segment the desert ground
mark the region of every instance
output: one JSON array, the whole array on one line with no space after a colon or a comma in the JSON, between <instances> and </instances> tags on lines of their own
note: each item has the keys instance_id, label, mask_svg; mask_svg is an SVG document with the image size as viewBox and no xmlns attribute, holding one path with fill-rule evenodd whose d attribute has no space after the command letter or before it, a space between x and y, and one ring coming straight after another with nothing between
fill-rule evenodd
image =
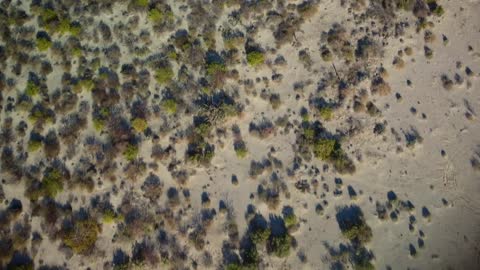
<instances>
[{"instance_id":1,"label":"desert ground","mask_svg":"<svg viewBox=\"0 0 480 270\"><path fill-rule=\"evenodd\" d=\"M480 269L480 12L480 0L35 0L0 0L0 269L335 269Z\"/></svg>"}]
</instances>

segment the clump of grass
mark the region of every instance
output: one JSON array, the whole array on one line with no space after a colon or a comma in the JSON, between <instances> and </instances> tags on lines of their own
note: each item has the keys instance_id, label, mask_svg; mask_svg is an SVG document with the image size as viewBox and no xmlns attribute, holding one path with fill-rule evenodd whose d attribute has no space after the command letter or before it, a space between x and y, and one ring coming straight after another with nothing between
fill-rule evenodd
<instances>
[{"instance_id":1,"label":"clump of grass","mask_svg":"<svg viewBox=\"0 0 480 270\"><path fill-rule=\"evenodd\" d=\"M259 66L264 63L265 59L264 55L262 52L256 51L252 51L247 54L247 63L252 66L255 67Z\"/></svg>"},{"instance_id":2,"label":"clump of grass","mask_svg":"<svg viewBox=\"0 0 480 270\"><path fill-rule=\"evenodd\" d=\"M147 130L148 125L145 119L139 118L135 118L132 122L132 127L133 127L135 131L140 133L145 131L146 128Z\"/></svg>"}]
</instances>

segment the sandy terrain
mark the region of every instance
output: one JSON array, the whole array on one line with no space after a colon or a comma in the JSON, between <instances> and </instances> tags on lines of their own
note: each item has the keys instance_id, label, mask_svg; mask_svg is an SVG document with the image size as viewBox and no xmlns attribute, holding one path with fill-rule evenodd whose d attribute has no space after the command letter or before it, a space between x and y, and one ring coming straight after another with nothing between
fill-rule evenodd
<instances>
[{"instance_id":1,"label":"sandy terrain","mask_svg":"<svg viewBox=\"0 0 480 270\"><path fill-rule=\"evenodd\" d=\"M44 0L38 5L25 1L2 1L2 37L0 41L1 162L0 167L0 269L480 269L480 125L480 0L403 1L412 3L411 8L392 8L392 14L376 0L268 1L160 1L101 1L89 0L50 6ZM302 20L293 26L293 35L284 43L275 33L287 17ZM52 44L42 51L38 31L47 31ZM225 29L236 29L243 34L239 41L226 38ZM50 29L67 18L71 21L65 33ZM50 109L55 116L35 116L35 106ZM16 21L15 10L24 10L28 16L22 23ZM51 63L51 71L43 74L42 61ZM261 53L260 63L255 64L250 52ZM325 141L333 143L331 153L319 144ZM427 1L424 15L420 14L417 5ZM262 240L256 240L261 228L268 235ZM161 18L156 20L151 10L159 10ZM161 73L163 68L173 70L172 75ZM79 34L74 31L77 22L82 26ZM196 18L195 9L205 8ZM237 149L240 141L247 149Z\"/></svg>"}]
</instances>

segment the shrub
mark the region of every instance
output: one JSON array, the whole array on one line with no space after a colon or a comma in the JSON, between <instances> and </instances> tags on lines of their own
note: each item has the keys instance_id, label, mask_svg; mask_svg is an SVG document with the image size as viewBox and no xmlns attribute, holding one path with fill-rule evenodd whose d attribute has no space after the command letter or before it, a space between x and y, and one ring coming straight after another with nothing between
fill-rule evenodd
<instances>
[{"instance_id":1,"label":"shrub","mask_svg":"<svg viewBox=\"0 0 480 270\"><path fill-rule=\"evenodd\" d=\"M286 227L289 228L290 228L296 225L298 221L296 215L292 213L290 213L284 217L284 222Z\"/></svg>"},{"instance_id":2,"label":"shrub","mask_svg":"<svg viewBox=\"0 0 480 270\"><path fill-rule=\"evenodd\" d=\"M57 30L61 33L59 34L64 34L70 31L70 21L67 19L62 19L59 23Z\"/></svg>"},{"instance_id":3,"label":"shrub","mask_svg":"<svg viewBox=\"0 0 480 270\"><path fill-rule=\"evenodd\" d=\"M234 143L234 149L237 156L237 157L242 158L243 158L248 154L248 150L244 141L239 141Z\"/></svg>"},{"instance_id":4,"label":"shrub","mask_svg":"<svg viewBox=\"0 0 480 270\"><path fill-rule=\"evenodd\" d=\"M39 51L44 51L48 50L51 46L52 44L51 40L47 37L41 36L43 37L37 37L36 42L37 47Z\"/></svg>"},{"instance_id":5,"label":"shrub","mask_svg":"<svg viewBox=\"0 0 480 270\"><path fill-rule=\"evenodd\" d=\"M64 244L72 249L75 253L80 254L84 254L91 250L94 246L97 240L98 236L100 232L100 226L96 221L91 219L77 221L73 224L73 228L70 228L65 234L63 238Z\"/></svg>"},{"instance_id":6,"label":"shrub","mask_svg":"<svg viewBox=\"0 0 480 270\"><path fill-rule=\"evenodd\" d=\"M74 37L77 37L80 33L82 29L80 24L78 22L74 22L70 24L70 26L69 30L70 34Z\"/></svg>"},{"instance_id":7,"label":"shrub","mask_svg":"<svg viewBox=\"0 0 480 270\"><path fill-rule=\"evenodd\" d=\"M270 239L268 245L268 250L278 257L282 258L288 256L290 252L291 242L291 236L286 233L284 234L270 237Z\"/></svg>"},{"instance_id":8,"label":"shrub","mask_svg":"<svg viewBox=\"0 0 480 270\"><path fill-rule=\"evenodd\" d=\"M252 228L252 230L250 234L250 239L256 244L260 244L265 243L268 238L270 237L271 231L269 227L254 227L256 228Z\"/></svg>"},{"instance_id":9,"label":"shrub","mask_svg":"<svg viewBox=\"0 0 480 270\"><path fill-rule=\"evenodd\" d=\"M42 189L44 196L47 196L53 198L59 193L63 191L63 181L61 173L58 169L51 169L51 170L47 172L44 176L42 180Z\"/></svg>"},{"instance_id":10,"label":"shrub","mask_svg":"<svg viewBox=\"0 0 480 270\"><path fill-rule=\"evenodd\" d=\"M205 142L194 142L189 144L186 152L186 156L189 161L205 165L208 165L213 157L215 152L215 147Z\"/></svg>"},{"instance_id":11,"label":"shrub","mask_svg":"<svg viewBox=\"0 0 480 270\"><path fill-rule=\"evenodd\" d=\"M124 157L129 161L131 161L135 160L137 156L139 151L138 146L132 144L128 144L124 152L123 153Z\"/></svg>"},{"instance_id":12,"label":"shrub","mask_svg":"<svg viewBox=\"0 0 480 270\"><path fill-rule=\"evenodd\" d=\"M333 115L333 109L329 107L324 107L322 108L321 108L319 113L321 118L327 121L332 119Z\"/></svg>"},{"instance_id":13,"label":"shrub","mask_svg":"<svg viewBox=\"0 0 480 270\"><path fill-rule=\"evenodd\" d=\"M101 132L104 128L105 124L105 121L101 119L97 118L93 118L93 125L95 129L97 132Z\"/></svg>"},{"instance_id":14,"label":"shrub","mask_svg":"<svg viewBox=\"0 0 480 270\"><path fill-rule=\"evenodd\" d=\"M150 10L149 9L148 15L148 19L152 21L153 22L157 23L163 21L163 17L164 17L163 13L159 10L155 8Z\"/></svg>"},{"instance_id":15,"label":"shrub","mask_svg":"<svg viewBox=\"0 0 480 270\"><path fill-rule=\"evenodd\" d=\"M162 106L167 113L171 114L175 114L177 111L177 102L173 99L166 99L162 101Z\"/></svg>"},{"instance_id":16,"label":"shrub","mask_svg":"<svg viewBox=\"0 0 480 270\"><path fill-rule=\"evenodd\" d=\"M338 209L336 216L340 229L343 235L352 242L361 244L369 242L372 236L372 231L370 227L366 223L364 218L363 213L359 207L355 205L347 206Z\"/></svg>"},{"instance_id":17,"label":"shrub","mask_svg":"<svg viewBox=\"0 0 480 270\"><path fill-rule=\"evenodd\" d=\"M324 60L326 62L332 61L333 57L333 55L331 51L325 46L324 45L321 49L321 56L322 60Z\"/></svg>"},{"instance_id":18,"label":"shrub","mask_svg":"<svg viewBox=\"0 0 480 270\"><path fill-rule=\"evenodd\" d=\"M132 122L132 126L135 130L136 131L140 133L145 131L145 130L148 126L148 125L145 119L139 118L135 118Z\"/></svg>"},{"instance_id":19,"label":"shrub","mask_svg":"<svg viewBox=\"0 0 480 270\"><path fill-rule=\"evenodd\" d=\"M359 241L363 243L370 241L372 234L371 228L364 223L359 223L361 224L351 226L351 227L341 232L348 239L352 241L358 240Z\"/></svg>"},{"instance_id":20,"label":"shrub","mask_svg":"<svg viewBox=\"0 0 480 270\"><path fill-rule=\"evenodd\" d=\"M328 160L332 155L335 149L337 143L336 140L332 139L321 139L317 141L316 141L314 145L314 150L313 150L315 157L319 158L323 160Z\"/></svg>"},{"instance_id":21,"label":"shrub","mask_svg":"<svg viewBox=\"0 0 480 270\"><path fill-rule=\"evenodd\" d=\"M28 81L25 90L25 94L31 97L38 95L40 91L40 87L36 83L32 81Z\"/></svg>"},{"instance_id":22,"label":"shrub","mask_svg":"<svg viewBox=\"0 0 480 270\"><path fill-rule=\"evenodd\" d=\"M29 152L34 152L38 150L42 146L42 142L40 141L34 140L30 140L28 143L28 144L27 148Z\"/></svg>"},{"instance_id":23,"label":"shrub","mask_svg":"<svg viewBox=\"0 0 480 270\"><path fill-rule=\"evenodd\" d=\"M174 75L173 70L172 71L171 67L165 66L167 67L162 67L156 70L155 77L158 83L163 85L171 81Z\"/></svg>"},{"instance_id":24,"label":"shrub","mask_svg":"<svg viewBox=\"0 0 480 270\"><path fill-rule=\"evenodd\" d=\"M148 6L149 2L149 0L134 0L134 4L139 7L142 7L143 8Z\"/></svg>"},{"instance_id":25,"label":"shrub","mask_svg":"<svg viewBox=\"0 0 480 270\"><path fill-rule=\"evenodd\" d=\"M210 75L214 75L222 72L226 72L227 70L226 65L222 63L213 62L208 64L207 65L206 70L207 68L207 74Z\"/></svg>"},{"instance_id":26,"label":"shrub","mask_svg":"<svg viewBox=\"0 0 480 270\"><path fill-rule=\"evenodd\" d=\"M254 245L250 245L242 250L241 251L241 256L243 260L243 265L245 269L257 269L257 265L259 264L260 260L260 258L256 245L252 244Z\"/></svg>"},{"instance_id":27,"label":"shrub","mask_svg":"<svg viewBox=\"0 0 480 270\"><path fill-rule=\"evenodd\" d=\"M256 51L252 51L247 54L247 60L248 64L254 67L256 67L264 63L264 54L260 52Z\"/></svg>"}]
</instances>

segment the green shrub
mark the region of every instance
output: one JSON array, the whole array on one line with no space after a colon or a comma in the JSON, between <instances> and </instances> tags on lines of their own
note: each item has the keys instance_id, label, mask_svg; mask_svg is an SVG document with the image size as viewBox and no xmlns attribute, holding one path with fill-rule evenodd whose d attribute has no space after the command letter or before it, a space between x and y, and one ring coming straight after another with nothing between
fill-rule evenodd
<instances>
[{"instance_id":1,"label":"green shrub","mask_svg":"<svg viewBox=\"0 0 480 270\"><path fill-rule=\"evenodd\" d=\"M333 139L321 139L317 141L316 141L314 145L314 150L313 150L315 157L319 158L323 160L328 160L332 155L335 149L337 142Z\"/></svg>"},{"instance_id":2,"label":"green shrub","mask_svg":"<svg viewBox=\"0 0 480 270\"><path fill-rule=\"evenodd\" d=\"M38 37L36 40L36 44L39 51L45 51L49 49L51 47L52 43L47 37Z\"/></svg>"},{"instance_id":3,"label":"green shrub","mask_svg":"<svg viewBox=\"0 0 480 270\"><path fill-rule=\"evenodd\" d=\"M162 67L158 69L157 69L155 74L155 78L159 84L165 84L171 81L174 76L174 73L171 67Z\"/></svg>"},{"instance_id":4,"label":"green shrub","mask_svg":"<svg viewBox=\"0 0 480 270\"><path fill-rule=\"evenodd\" d=\"M65 34L70 31L70 20L66 19L62 19L59 24L57 29L60 34Z\"/></svg>"},{"instance_id":5,"label":"green shrub","mask_svg":"<svg viewBox=\"0 0 480 270\"><path fill-rule=\"evenodd\" d=\"M58 18L56 12L54 10L50 9L43 9L40 16L41 16L42 20L46 23L48 23L57 19Z\"/></svg>"},{"instance_id":6,"label":"green shrub","mask_svg":"<svg viewBox=\"0 0 480 270\"><path fill-rule=\"evenodd\" d=\"M84 254L91 250L94 246L97 240L98 236L100 232L100 226L95 220L89 219L88 220L75 221L73 228L66 232L63 238L64 244L72 249L75 253L80 254Z\"/></svg>"},{"instance_id":7,"label":"green shrub","mask_svg":"<svg viewBox=\"0 0 480 270\"><path fill-rule=\"evenodd\" d=\"M327 121L332 119L333 115L333 109L329 107L324 107L320 109L320 117L323 119Z\"/></svg>"},{"instance_id":8,"label":"green shrub","mask_svg":"<svg viewBox=\"0 0 480 270\"><path fill-rule=\"evenodd\" d=\"M246 157L246 156L248 153L248 151L246 147L245 143L241 144L239 146L235 145L234 148L235 152L237 156L237 157L242 158Z\"/></svg>"},{"instance_id":9,"label":"green shrub","mask_svg":"<svg viewBox=\"0 0 480 270\"><path fill-rule=\"evenodd\" d=\"M157 23L163 21L163 17L164 17L163 13L157 9L150 9L148 13L148 19L152 21L153 22Z\"/></svg>"},{"instance_id":10,"label":"green shrub","mask_svg":"<svg viewBox=\"0 0 480 270\"><path fill-rule=\"evenodd\" d=\"M25 90L25 94L31 97L38 95L40 91L40 87L32 81L28 81Z\"/></svg>"},{"instance_id":11,"label":"green shrub","mask_svg":"<svg viewBox=\"0 0 480 270\"><path fill-rule=\"evenodd\" d=\"M214 63L207 64L207 74L209 75L213 75L217 74L221 72L226 72L227 70L226 65L222 63L218 63L212 62Z\"/></svg>"},{"instance_id":12,"label":"green shrub","mask_svg":"<svg viewBox=\"0 0 480 270\"><path fill-rule=\"evenodd\" d=\"M241 256L243 260L243 265L245 269L257 269L258 265L260 261L260 257L257 249L255 244L253 244L241 251Z\"/></svg>"},{"instance_id":13,"label":"green shrub","mask_svg":"<svg viewBox=\"0 0 480 270\"><path fill-rule=\"evenodd\" d=\"M297 219L296 215L292 213L293 214L289 214L284 217L284 221L285 225L287 228L291 228L291 227L296 225L297 223Z\"/></svg>"},{"instance_id":14,"label":"green shrub","mask_svg":"<svg viewBox=\"0 0 480 270\"><path fill-rule=\"evenodd\" d=\"M76 37L80 34L82 29L80 24L71 23L70 26L69 31L72 36Z\"/></svg>"},{"instance_id":15,"label":"green shrub","mask_svg":"<svg viewBox=\"0 0 480 270\"><path fill-rule=\"evenodd\" d=\"M101 132L104 128L105 124L104 120L96 118L93 118L93 125L95 129L97 132Z\"/></svg>"},{"instance_id":16,"label":"green shrub","mask_svg":"<svg viewBox=\"0 0 480 270\"><path fill-rule=\"evenodd\" d=\"M132 122L132 126L135 130L136 131L140 133L145 131L145 130L148 126L148 125L145 119L139 118L135 118Z\"/></svg>"},{"instance_id":17,"label":"green shrub","mask_svg":"<svg viewBox=\"0 0 480 270\"><path fill-rule=\"evenodd\" d=\"M79 80L74 86L74 91L78 93L82 92L84 90L90 91L94 88L95 84L93 80L91 79L81 79L83 80Z\"/></svg>"},{"instance_id":18,"label":"green shrub","mask_svg":"<svg viewBox=\"0 0 480 270\"><path fill-rule=\"evenodd\" d=\"M290 253L291 241L291 237L289 234L285 233L285 234L277 236L272 236L269 241L268 246L270 252L271 252L278 257L283 258L283 257L287 257Z\"/></svg>"},{"instance_id":19,"label":"green shrub","mask_svg":"<svg viewBox=\"0 0 480 270\"><path fill-rule=\"evenodd\" d=\"M347 229L343 230L342 233L345 237L351 241L358 241L361 243L366 243L370 241L372 236L372 232L370 227L364 222L361 223L356 225L351 226Z\"/></svg>"},{"instance_id":20,"label":"green shrub","mask_svg":"<svg viewBox=\"0 0 480 270\"><path fill-rule=\"evenodd\" d=\"M149 1L147 0L134 0L134 4L139 7L147 7L149 3Z\"/></svg>"},{"instance_id":21,"label":"green shrub","mask_svg":"<svg viewBox=\"0 0 480 270\"><path fill-rule=\"evenodd\" d=\"M128 144L124 152L123 153L124 157L129 161L131 161L135 160L137 156L139 151L138 146L132 144Z\"/></svg>"},{"instance_id":22,"label":"green shrub","mask_svg":"<svg viewBox=\"0 0 480 270\"><path fill-rule=\"evenodd\" d=\"M445 12L444 8L440 5L439 5L433 10L433 14L435 14L437 16L442 16Z\"/></svg>"},{"instance_id":23,"label":"green shrub","mask_svg":"<svg viewBox=\"0 0 480 270\"><path fill-rule=\"evenodd\" d=\"M303 133L306 140L311 141L315 138L315 130L313 128L307 127L304 129L304 133Z\"/></svg>"},{"instance_id":24,"label":"green shrub","mask_svg":"<svg viewBox=\"0 0 480 270\"><path fill-rule=\"evenodd\" d=\"M55 198L55 196L59 193L63 191L63 181L62 176L60 171L56 169L52 169L52 170L45 174L42 180L42 189L44 196L47 196L51 198Z\"/></svg>"},{"instance_id":25,"label":"green shrub","mask_svg":"<svg viewBox=\"0 0 480 270\"><path fill-rule=\"evenodd\" d=\"M195 133L203 137L205 137L209 135L212 128L212 125L208 122L205 122L201 123L195 127Z\"/></svg>"},{"instance_id":26,"label":"green shrub","mask_svg":"<svg viewBox=\"0 0 480 270\"><path fill-rule=\"evenodd\" d=\"M253 228L250 234L250 238L254 244L260 244L265 243L270 236L271 235L271 231L269 227L263 227L265 228L259 227Z\"/></svg>"},{"instance_id":27,"label":"green shrub","mask_svg":"<svg viewBox=\"0 0 480 270\"><path fill-rule=\"evenodd\" d=\"M28 150L28 152L34 152L38 150L42 146L42 142L37 140L29 140L27 148Z\"/></svg>"},{"instance_id":28,"label":"green shrub","mask_svg":"<svg viewBox=\"0 0 480 270\"><path fill-rule=\"evenodd\" d=\"M247 54L247 60L248 64L254 67L256 67L264 63L264 54L260 52L257 51L253 51Z\"/></svg>"},{"instance_id":29,"label":"green shrub","mask_svg":"<svg viewBox=\"0 0 480 270\"><path fill-rule=\"evenodd\" d=\"M111 223L120 221L123 219L122 215L117 214L114 210L110 209L106 209L108 210L105 210L102 216L102 218L103 222L108 224Z\"/></svg>"},{"instance_id":30,"label":"green shrub","mask_svg":"<svg viewBox=\"0 0 480 270\"><path fill-rule=\"evenodd\" d=\"M173 99L167 99L162 102L162 106L167 113L171 114L175 114L177 111L177 104L175 100Z\"/></svg>"}]
</instances>

